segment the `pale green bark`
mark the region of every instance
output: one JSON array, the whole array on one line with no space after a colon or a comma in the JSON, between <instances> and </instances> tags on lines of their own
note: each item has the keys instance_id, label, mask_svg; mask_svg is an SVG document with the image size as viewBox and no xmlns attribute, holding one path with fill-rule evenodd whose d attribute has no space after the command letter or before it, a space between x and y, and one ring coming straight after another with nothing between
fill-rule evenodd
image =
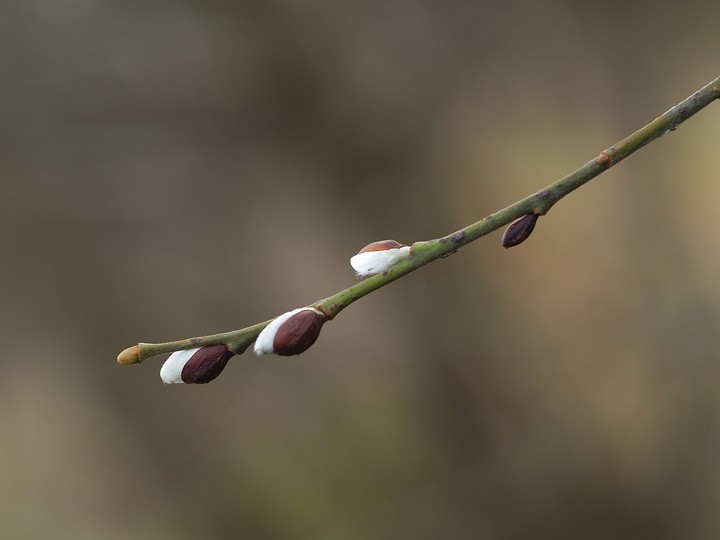
<instances>
[{"instance_id":1,"label":"pale green bark","mask_svg":"<svg viewBox=\"0 0 720 540\"><path fill-rule=\"evenodd\" d=\"M356 300L402 277L432 261L447 256L467 244L527 214L545 215L559 200L652 141L670 131L709 104L720 97L720 77L714 80L645 126L604 151L578 169L541 190L458 231L438 239L414 243L409 257L397 263L384 273L372 276L342 291L311 304L331 319ZM140 343L137 356L137 364L153 356L208 345L223 344L237 354L243 353L255 340L259 334L271 321L266 321L246 328L229 332L165 343L155 344Z\"/></svg>"}]
</instances>

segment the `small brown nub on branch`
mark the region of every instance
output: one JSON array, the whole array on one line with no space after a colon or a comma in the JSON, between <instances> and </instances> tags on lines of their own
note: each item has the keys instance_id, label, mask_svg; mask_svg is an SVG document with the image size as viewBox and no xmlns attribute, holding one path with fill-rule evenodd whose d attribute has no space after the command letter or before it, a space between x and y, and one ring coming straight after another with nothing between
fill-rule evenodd
<instances>
[{"instance_id":1,"label":"small brown nub on branch","mask_svg":"<svg viewBox=\"0 0 720 540\"><path fill-rule=\"evenodd\" d=\"M516 246L525 241L533 231L537 220L539 216L533 212L522 217L510 224L505 231L502 238L502 244L505 249Z\"/></svg>"},{"instance_id":2,"label":"small brown nub on branch","mask_svg":"<svg viewBox=\"0 0 720 540\"><path fill-rule=\"evenodd\" d=\"M361 253L375 251L383 251L391 249L395 249L400 248L405 246L393 240L384 240L380 241L373 242L362 248L358 253Z\"/></svg>"},{"instance_id":3,"label":"small brown nub on branch","mask_svg":"<svg viewBox=\"0 0 720 540\"><path fill-rule=\"evenodd\" d=\"M602 165L608 165L608 166L612 165L612 156L606 151L602 151L596 160L597 164Z\"/></svg>"},{"instance_id":4,"label":"small brown nub on branch","mask_svg":"<svg viewBox=\"0 0 720 540\"><path fill-rule=\"evenodd\" d=\"M134 346L127 348L120 353L117 358L117 362L122 365L130 365L140 363L139 350L139 345L134 345Z\"/></svg>"}]
</instances>

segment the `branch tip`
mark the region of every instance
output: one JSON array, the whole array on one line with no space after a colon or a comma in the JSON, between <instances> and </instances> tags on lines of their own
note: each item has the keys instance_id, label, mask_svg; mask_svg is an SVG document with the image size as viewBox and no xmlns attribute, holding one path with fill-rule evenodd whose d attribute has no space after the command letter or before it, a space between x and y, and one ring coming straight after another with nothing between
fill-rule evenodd
<instances>
[{"instance_id":1,"label":"branch tip","mask_svg":"<svg viewBox=\"0 0 720 540\"><path fill-rule=\"evenodd\" d=\"M120 353L117 358L117 362L122 365L127 365L138 364L141 362L139 352L139 345L134 345L134 346L127 348Z\"/></svg>"}]
</instances>

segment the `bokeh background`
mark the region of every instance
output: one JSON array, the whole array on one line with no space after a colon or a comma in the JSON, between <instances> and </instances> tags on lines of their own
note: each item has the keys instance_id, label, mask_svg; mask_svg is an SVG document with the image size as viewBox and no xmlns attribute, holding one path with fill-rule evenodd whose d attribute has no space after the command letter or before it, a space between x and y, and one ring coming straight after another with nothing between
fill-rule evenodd
<instances>
[{"instance_id":1,"label":"bokeh background","mask_svg":"<svg viewBox=\"0 0 720 540\"><path fill-rule=\"evenodd\" d=\"M718 234L720 105L709 109L556 205L524 246L505 251L498 232L359 301L326 327L318 343L300 358L236 356L219 379L205 386L164 386L158 377L161 358L131 368L116 365L117 352L139 341L164 341L243 327L336 292L356 282L347 259L370 241L391 238L407 243L444 235L534 192L582 164L718 75L717 2L480 1L267 1L5 0L0 8L0 359L0 525L4 539L328 539L717 538L720 534L720 245Z\"/></svg>"}]
</instances>

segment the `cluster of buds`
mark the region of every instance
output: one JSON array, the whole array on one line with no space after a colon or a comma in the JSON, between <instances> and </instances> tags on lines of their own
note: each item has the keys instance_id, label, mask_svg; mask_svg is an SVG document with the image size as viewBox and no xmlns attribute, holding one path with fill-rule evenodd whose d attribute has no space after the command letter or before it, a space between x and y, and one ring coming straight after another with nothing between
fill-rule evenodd
<instances>
[{"instance_id":1,"label":"cluster of buds","mask_svg":"<svg viewBox=\"0 0 720 540\"><path fill-rule=\"evenodd\" d=\"M324 324L328 319L321 311L313 307L302 307L280 315L268 324L260 333L255 341L254 350L257 355L274 354L285 356L299 355L315 343ZM214 380L223 370L234 353L224 345L220 344L174 352L166 361L159 372L164 383L204 384ZM393 240L374 241L366 246L350 259L351 265L360 277L370 276L386 272L391 266L410 255L411 247L399 243ZM509 225L503 236L502 243L505 248L516 246L526 240L533 231L538 215L533 213L524 216ZM136 363L138 355L136 347L125 350L118 358L119 363Z\"/></svg>"},{"instance_id":2,"label":"cluster of buds","mask_svg":"<svg viewBox=\"0 0 720 540\"><path fill-rule=\"evenodd\" d=\"M323 324L328 320L324 314L315 308L303 307L276 317L258 336L254 349L257 355L274 354L285 356L299 355L312 346L318 337ZM218 377L234 354L224 345L220 344L178 351L171 354L160 370L161 379L167 384L201 384L208 383Z\"/></svg>"},{"instance_id":3,"label":"cluster of buds","mask_svg":"<svg viewBox=\"0 0 720 540\"><path fill-rule=\"evenodd\" d=\"M411 247L399 243L393 240L383 240L374 242L364 247L354 256L350 260L350 264L357 273L358 277L364 277L383 273L396 263L410 254Z\"/></svg>"}]
</instances>

